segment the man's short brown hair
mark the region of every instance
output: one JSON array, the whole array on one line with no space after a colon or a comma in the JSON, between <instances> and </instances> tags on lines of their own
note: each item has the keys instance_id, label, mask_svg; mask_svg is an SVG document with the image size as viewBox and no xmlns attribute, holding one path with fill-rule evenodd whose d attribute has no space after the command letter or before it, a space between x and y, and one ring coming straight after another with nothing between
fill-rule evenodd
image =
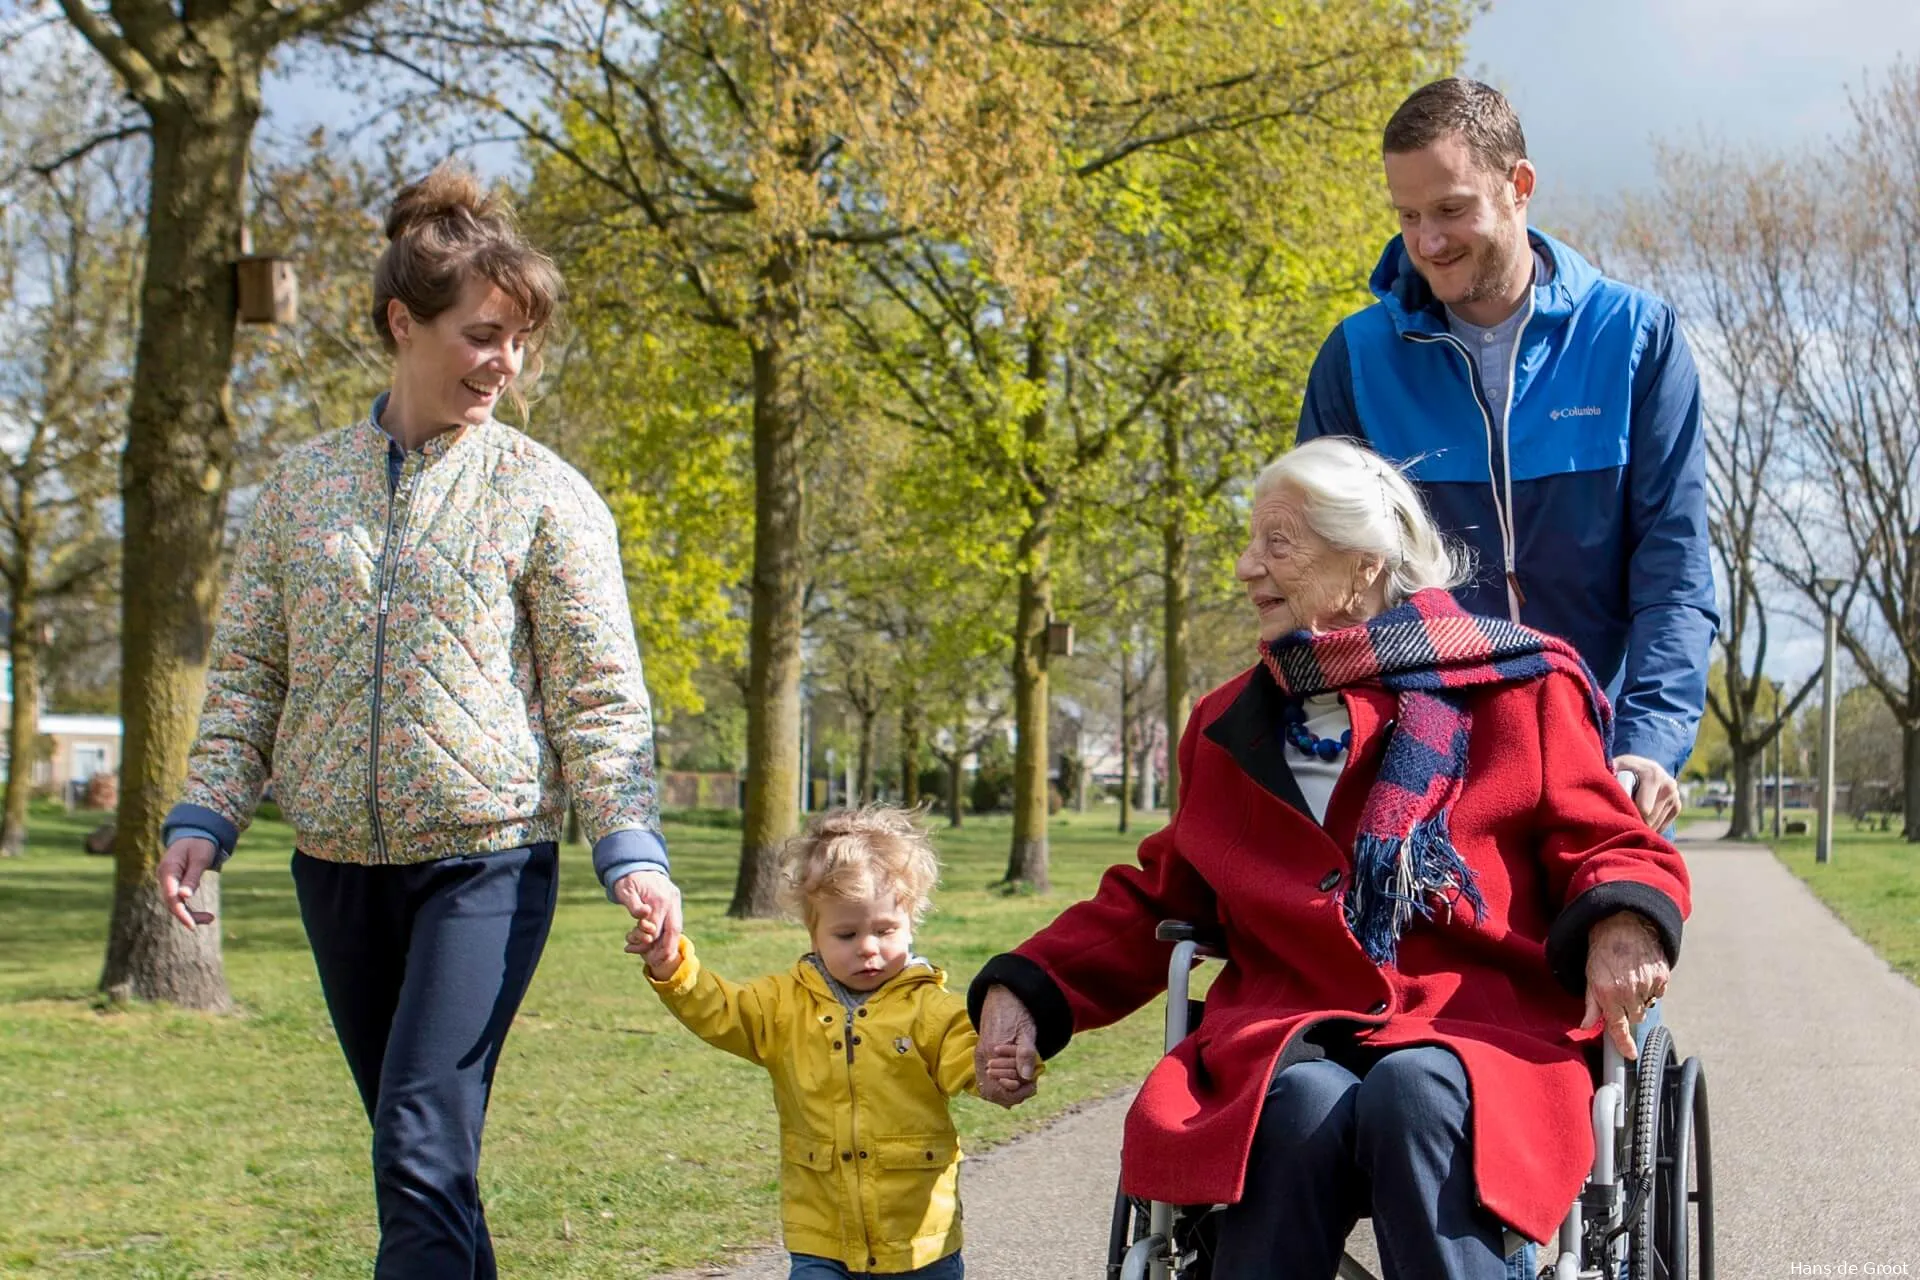
<instances>
[{"instance_id":1,"label":"man's short brown hair","mask_svg":"<svg viewBox=\"0 0 1920 1280\"><path fill-rule=\"evenodd\" d=\"M1397 155L1422 150L1445 138L1460 135L1479 167L1504 177L1518 161L1526 158L1526 144L1519 119L1510 102L1497 90L1481 82L1459 77L1450 77L1424 85L1405 100L1390 119L1383 134L1383 152Z\"/></svg>"}]
</instances>

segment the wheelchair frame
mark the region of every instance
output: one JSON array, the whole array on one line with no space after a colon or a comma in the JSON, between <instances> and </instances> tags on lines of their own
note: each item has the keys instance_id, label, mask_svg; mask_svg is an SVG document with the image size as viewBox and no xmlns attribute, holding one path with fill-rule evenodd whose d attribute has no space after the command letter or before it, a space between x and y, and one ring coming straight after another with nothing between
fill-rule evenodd
<instances>
[{"instance_id":1,"label":"wheelchair frame","mask_svg":"<svg viewBox=\"0 0 1920 1280\"><path fill-rule=\"evenodd\" d=\"M1636 1063L1629 1063L1609 1041L1604 1041L1602 1069L1591 1107L1595 1154L1593 1170L1555 1238L1542 1246L1540 1280L1714 1280L1710 1136L1705 1076L1698 1058L1679 1059L1665 1025L1647 1031ZM1106 1273L1108 1280L1207 1280L1212 1270L1197 1229L1219 1206L1190 1207L1137 1200L1116 1192ZM1228 958L1192 925L1168 920L1156 929L1156 939L1174 944L1168 974L1165 1050L1170 1051L1190 1033L1193 1005L1187 993L1195 960ZM1375 1280L1371 1272L1349 1255L1342 1255L1336 1280Z\"/></svg>"}]
</instances>

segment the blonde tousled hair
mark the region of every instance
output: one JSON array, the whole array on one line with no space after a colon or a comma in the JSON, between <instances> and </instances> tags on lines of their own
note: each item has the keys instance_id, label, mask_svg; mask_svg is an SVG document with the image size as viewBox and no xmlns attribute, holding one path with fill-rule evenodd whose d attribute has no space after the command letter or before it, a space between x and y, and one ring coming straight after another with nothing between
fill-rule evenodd
<instances>
[{"instance_id":1,"label":"blonde tousled hair","mask_svg":"<svg viewBox=\"0 0 1920 1280\"><path fill-rule=\"evenodd\" d=\"M818 921L818 904L825 900L855 901L891 889L900 908L917 924L930 908L932 892L939 878L939 863L928 832L918 813L883 803L831 811L815 817L803 832L788 841L781 852L781 903L811 931Z\"/></svg>"}]
</instances>

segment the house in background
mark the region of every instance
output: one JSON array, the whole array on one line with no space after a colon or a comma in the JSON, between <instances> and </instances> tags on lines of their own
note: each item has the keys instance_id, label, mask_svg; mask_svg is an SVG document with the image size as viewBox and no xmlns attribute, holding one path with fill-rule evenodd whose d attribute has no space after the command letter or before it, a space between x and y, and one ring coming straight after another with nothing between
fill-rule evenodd
<instances>
[{"instance_id":1,"label":"house in background","mask_svg":"<svg viewBox=\"0 0 1920 1280\"><path fill-rule=\"evenodd\" d=\"M119 716L54 714L42 709L38 717L38 734L42 744L32 767L31 784L36 794L48 795L69 803L79 803L89 782L100 773L118 773L122 759L123 727ZM11 659L0 654L0 763L6 760L8 744L4 726L10 723L12 711Z\"/></svg>"}]
</instances>

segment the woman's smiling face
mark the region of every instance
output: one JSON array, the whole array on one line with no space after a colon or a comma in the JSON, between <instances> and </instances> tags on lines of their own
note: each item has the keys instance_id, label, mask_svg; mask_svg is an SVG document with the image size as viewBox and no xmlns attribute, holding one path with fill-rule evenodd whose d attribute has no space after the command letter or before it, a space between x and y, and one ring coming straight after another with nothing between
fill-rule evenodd
<instances>
[{"instance_id":1,"label":"woman's smiling face","mask_svg":"<svg viewBox=\"0 0 1920 1280\"><path fill-rule=\"evenodd\" d=\"M1297 631L1320 633L1354 625L1371 616L1355 588L1361 585L1361 555L1336 549L1307 523L1302 495L1290 484L1281 482L1254 496L1249 544L1237 560L1236 572L1258 614L1260 641L1271 642Z\"/></svg>"},{"instance_id":2,"label":"woman's smiling face","mask_svg":"<svg viewBox=\"0 0 1920 1280\"><path fill-rule=\"evenodd\" d=\"M499 400L521 374L534 328L512 298L484 277L469 279L456 304L430 321L419 321L397 299L390 304L390 323L398 349L396 383L402 386L410 420L442 426L477 425L490 420Z\"/></svg>"}]
</instances>

